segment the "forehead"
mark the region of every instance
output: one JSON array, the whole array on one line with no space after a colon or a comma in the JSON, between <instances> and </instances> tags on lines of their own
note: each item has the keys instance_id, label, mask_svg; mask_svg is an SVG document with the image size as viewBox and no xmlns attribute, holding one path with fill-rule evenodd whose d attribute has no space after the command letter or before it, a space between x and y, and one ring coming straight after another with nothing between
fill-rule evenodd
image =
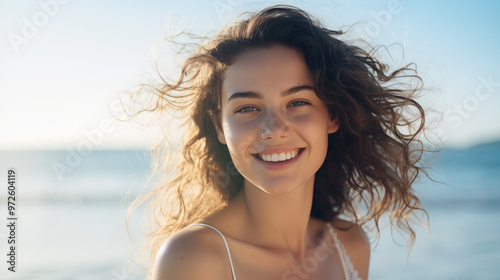
<instances>
[{"instance_id":1,"label":"forehead","mask_svg":"<svg viewBox=\"0 0 500 280\"><path fill-rule=\"evenodd\" d=\"M257 48L244 51L235 59L234 63L225 70L223 84L223 97L227 97L231 92L252 90L262 92L260 91L282 90L298 84L308 84L312 86L313 80L302 53L292 48L281 45L275 45L265 48Z\"/></svg>"}]
</instances>

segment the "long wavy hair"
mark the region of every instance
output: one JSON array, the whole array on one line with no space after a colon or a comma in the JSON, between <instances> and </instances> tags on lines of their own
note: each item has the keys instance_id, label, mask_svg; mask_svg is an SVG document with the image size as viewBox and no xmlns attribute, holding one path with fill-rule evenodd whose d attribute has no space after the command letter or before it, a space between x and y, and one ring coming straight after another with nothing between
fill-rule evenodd
<instances>
[{"instance_id":1,"label":"long wavy hair","mask_svg":"<svg viewBox=\"0 0 500 280\"><path fill-rule=\"evenodd\" d=\"M416 236L410 222L416 210L423 210L412 186L421 172L427 174L421 160L424 148L420 138L424 131L425 123L424 108L414 99L423 86L413 63L392 71L373 56L377 49L366 50L340 39L345 32L328 29L304 11L292 6L280 5L270 7L239 20L233 25L223 29L213 37L200 42L196 50L185 60L177 80L140 87L136 94L150 94L150 103L139 112L150 111L160 114L182 111L187 113L186 130L178 156L166 155L170 143L167 138L153 150L157 163L153 174L166 174L175 168L175 175L168 180L156 184L152 190L138 197L130 207L130 213L144 203L148 209L151 228L144 250L148 251L151 265L159 249L168 237L191 223L223 208L242 189L243 179L232 163L227 147L218 141L215 125L220 125L221 91L224 71L233 63L238 55L247 49L282 44L302 52L313 79L316 94L328 107L330 114L339 121L339 131L329 135L327 157L316 174L311 217L329 221L341 215L360 225L372 225L378 236L380 219L387 214L391 225L408 233L410 248Z\"/></svg>"}]
</instances>

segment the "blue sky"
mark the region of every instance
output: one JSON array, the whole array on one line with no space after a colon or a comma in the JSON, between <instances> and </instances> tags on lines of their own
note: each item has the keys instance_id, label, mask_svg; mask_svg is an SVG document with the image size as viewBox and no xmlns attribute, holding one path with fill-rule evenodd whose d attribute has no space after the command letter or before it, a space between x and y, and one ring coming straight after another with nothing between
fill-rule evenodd
<instances>
[{"instance_id":1,"label":"blue sky","mask_svg":"<svg viewBox=\"0 0 500 280\"><path fill-rule=\"evenodd\" d=\"M500 72L498 68L500 43L499 24L500 1L356 1L352 0L322 1L254 1L234 0L200 1L72 1L41 0L37 1L0 1L0 150L67 149L90 143L93 149L120 149L149 147L158 129L153 127L145 129L136 124L118 122L109 115L108 107L116 101L116 96L130 89L143 80L151 65L153 45L158 44L160 53L169 54L161 48L169 19L176 30L185 29L201 34L216 31L243 11L255 11L272 4L285 3L296 5L308 11L333 29L358 22L358 34L374 45L399 43L404 49L404 62L417 62L418 71L424 78L426 86L434 88L426 93L421 102L443 112L440 131L446 146L463 147L500 138ZM401 61L401 47L390 46L396 61Z\"/></svg>"}]
</instances>

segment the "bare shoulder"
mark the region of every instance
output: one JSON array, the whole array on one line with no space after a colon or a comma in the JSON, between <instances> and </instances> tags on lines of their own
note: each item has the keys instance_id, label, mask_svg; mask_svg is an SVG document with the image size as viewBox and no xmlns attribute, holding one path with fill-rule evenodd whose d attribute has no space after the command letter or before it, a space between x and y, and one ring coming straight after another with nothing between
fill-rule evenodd
<instances>
[{"instance_id":1,"label":"bare shoulder","mask_svg":"<svg viewBox=\"0 0 500 280\"><path fill-rule=\"evenodd\" d=\"M351 222L340 219L336 219L332 221L333 226L336 228L336 232L338 237L342 243L352 263L362 279L367 279L368 275L369 264L370 256L370 242L367 236L362 227L358 225Z\"/></svg>"},{"instance_id":2,"label":"bare shoulder","mask_svg":"<svg viewBox=\"0 0 500 280\"><path fill-rule=\"evenodd\" d=\"M343 243L352 243L357 244L361 246L371 246L368 238L362 227L354 223L344 220L338 218L332 221L332 225L337 229L337 232Z\"/></svg>"},{"instance_id":3,"label":"bare shoulder","mask_svg":"<svg viewBox=\"0 0 500 280\"><path fill-rule=\"evenodd\" d=\"M158 280L209 279L226 279L227 275L231 276L228 260L223 241L219 234L213 230L205 227L197 226L191 226L180 231L170 236L160 249L157 254L153 268L152 275L152 280Z\"/></svg>"}]
</instances>

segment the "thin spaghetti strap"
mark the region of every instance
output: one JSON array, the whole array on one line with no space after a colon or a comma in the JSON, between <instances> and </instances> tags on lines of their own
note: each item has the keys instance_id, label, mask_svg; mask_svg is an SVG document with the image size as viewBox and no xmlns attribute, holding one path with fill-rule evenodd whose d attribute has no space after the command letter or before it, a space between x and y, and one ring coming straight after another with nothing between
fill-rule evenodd
<instances>
[{"instance_id":1,"label":"thin spaghetti strap","mask_svg":"<svg viewBox=\"0 0 500 280\"><path fill-rule=\"evenodd\" d=\"M346 280L361 280L358 275L358 271L354 269L354 267L345 249L345 248L341 242L338 238L336 233L333 228L333 226L329 223L327 223L327 226L331 235L340 257Z\"/></svg>"},{"instance_id":2,"label":"thin spaghetti strap","mask_svg":"<svg viewBox=\"0 0 500 280\"><path fill-rule=\"evenodd\" d=\"M231 256L228 244L227 243L226 239L222 233L217 229L214 227L207 224L199 223L196 223L188 225L188 227L191 226L196 225L205 226L211 228L217 232L219 233L223 240L228 254L231 268L233 279L236 280L236 276L235 274Z\"/></svg>"}]
</instances>

